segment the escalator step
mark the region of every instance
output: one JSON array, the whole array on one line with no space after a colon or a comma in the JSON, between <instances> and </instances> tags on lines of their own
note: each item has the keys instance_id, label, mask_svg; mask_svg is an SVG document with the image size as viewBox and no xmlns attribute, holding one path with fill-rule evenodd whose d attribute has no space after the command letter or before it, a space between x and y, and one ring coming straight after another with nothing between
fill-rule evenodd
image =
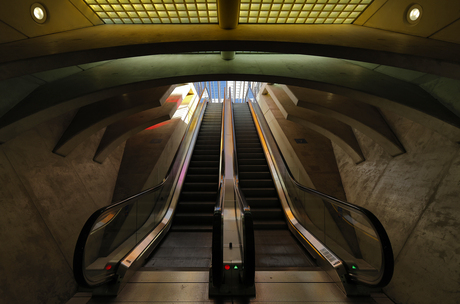
<instances>
[{"instance_id":1,"label":"escalator step","mask_svg":"<svg viewBox=\"0 0 460 304\"><path fill-rule=\"evenodd\" d=\"M242 190L244 194L247 198L252 197L257 197L261 198L270 197L277 197L277 193L275 188L242 188Z\"/></svg>"},{"instance_id":2,"label":"escalator step","mask_svg":"<svg viewBox=\"0 0 460 304\"><path fill-rule=\"evenodd\" d=\"M217 166L216 168L212 167L189 167L187 172L188 174L197 175L212 175L217 174L219 173L219 169Z\"/></svg>"},{"instance_id":3,"label":"escalator step","mask_svg":"<svg viewBox=\"0 0 460 304\"><path fill-rule=\"evenodd\" d=\"M216 201L217 199L217 188L216 186L216 191L182 191L180 197L180 201Z\"/></svg>"},{"instance_id":4,"label":"escalator step","mask_svg":"<svg viewBox=\"0 0 460 304\"><path fill-rule=\"evenodd\" d=\"M284 219L284 213L282 209L280 208L251 208L251 212L254 220L265 220L263 221L278 220L283 221Z\"/></svg>"},{"instance_id":5,"label":"escalator step","mask_svg":"<svg viewBox=\"0 0 460 304\"><path fill-rule=\"evenodd\" d=\"M261 159L259 158L265 159L263 153L239 153L238 155L238 159Z\"/></svg>"},{"instance_id":6,"label":"escalator step","mask_svg":"<svg viewBox=\"0 0 460 304\"><path fill-rule=\"evenodd\" d=\"M174 224L173 226L172 224L170 231L181 232L187 231L188 232L212 232L213 230L213 226L211 225L180 225Z\"/></svg>"},{"instance_id":7,"label":"escalator step","mask_svg":"<svg viewBox=\"0 0 460 304\"><path fill-rule=\"evenodd\" d=\"M182 189L184 189L181 191L214 191L217 189L218 185L218 180L214 181L216 182L205 183L207 182L185 182Z\"/></svg>"},{"instance_id":8,"label":"escalator step","mask_svg":"<svg viewBox=\"0 0 460 304\"><path fill-rule=\"evenodd\" d=\"M254 198L250 197L246 199L246 200L251 209L254 208L273 208L280 207L280 203L278 197L258 198Z\"/></svg>"},{"instance_id":9,"label":"escalator step","mask_svg":"<svg viewBox=\"0 0 460 304\"><path fill-rule=\"evenodd\" d=\"M174 220L175 224L182 225L195 225L199 226L204 225L212 225L213 219L213 213L206 213L176 213L174 217Z\"/></svg>"},{"instance_id":10,"label":"escalator step","mask_svg":"<svg viewBox=\"0 0 460 304\"><path fill-rule=\"evenodd\" d=\"M178 203L177 212L180 213L191 213L189 214L198 213L208 213L212 214L213 213L216 202L215 201L205 202L196 202L182 201Z\"/></svg>"},{"instance_id":11,"label":"escalator step","mask_svg":"<svg viewBox=\"0 0 460 304\"><path fill-rule=\"evenodd\" d=\"M204 155L218 155L219 157L219 149L210 149L208 150L194 150L193 156Z\"/></svg>"},{"instance_id":12,"label":"escalator step","mask_svg":"<svg viewBox=\"0 0 460 304\"><path fill-rule=\"evenodd\" d=\"M219 165L219 161L197 161L191 160L189 166L190 167L198 167L202 168L207 167L218 167Z\"/></svg>"},{"instance_id":13,"label":"escalator step","mask_svg":"<svg viewBox=\"0 0 460 304\"><path fill-rule=\"evenodd\" d=\"M185 183L192 182L190 183L197 182L214 182L218 183L219 179L218 178L218 174L212 175L207 175L201 174L203 175L193 174L189 174L186 176Z\"/></svg>"},{"instance_id":14,"label":"escalator step","mask_svg":"<svg viewBox=\"0 0 460 304\"><path fill-rule=\"evenodd\" d=\"M239 182L241 187L244 188L273 188L274 186L272 179L240 179Z\"/></svg>"},{"instance_id":15,"label":"escalator step","mask_svg":"<svg viewBox=\"0 0 460 304\"><path fill-rule=\"evenodd\" d=\"M240 165L239 168L239 172L269 172L268 165Z\"/></svg>"},{"instance_id":16,"label":"escalator step","mask_svg":"<svg viewBox=\"0 0 460 304\"><path fill-rule=\"evenodd\" d=\"M244 159L238 158L238 164L241 165L267 165L267 163L265 159Z\"/></svg>"},{"instance_id":17,"label":"escalator step","mask_svg":"<svg viewBox=\"0 0 460 304\"><path fill-rule=\"evenodd\" d=\"M261 146L257 148L238 148L237 146L237 152L239 156L239 154L248 153L263 153L263 150Z\"/></svg>"},{"instance_id":18,"label":"escalator step","mask_svg":"<svg viewBox=\"0 0 460 304\"><path fill-rule=\"evenodd\" d=\"M254 220L254 229L259 230L279 230L286 229L287 227L287 225L285 221L277 220L279 221L270 221Z\"/></svg>"},{"instance_id":19,"label":"escalator step","mask_svg":"<svg viewBox=\"0 0 460 304\"><path fill-rule=\"evenodd\" d=\"M270 179L272 178L270 172L266 171L264 172L239 172L239 178L242 179Z\"/></svg>"},{"instance_id":20,"label":"escalator step","mask_svg":"<svg viewBox=\"0 0 460 304\"><path fill-rule=\"evenodd\" d=\"M220 160L220 156L219 154L213 155L195 155L194 153L191 160L194 161L218 161Z\"/></svg>"}]
</instances>

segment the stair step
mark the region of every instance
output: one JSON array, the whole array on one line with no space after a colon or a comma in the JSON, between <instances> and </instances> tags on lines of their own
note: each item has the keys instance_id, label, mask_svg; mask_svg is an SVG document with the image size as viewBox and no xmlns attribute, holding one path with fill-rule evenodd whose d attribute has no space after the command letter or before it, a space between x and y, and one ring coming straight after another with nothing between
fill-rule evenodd
<instances>
[{"instance_id":1,"label":"stair step","mask_svg":"<svg viewBox=\"0 0 460 304\"><path fill-rule=\"evenodd\" d=\"M191 160L189 166L190 167L198 167L202 168L205 167L218 167L219 165L219 161L195 161Z\"/></svg>"}]
</instances>

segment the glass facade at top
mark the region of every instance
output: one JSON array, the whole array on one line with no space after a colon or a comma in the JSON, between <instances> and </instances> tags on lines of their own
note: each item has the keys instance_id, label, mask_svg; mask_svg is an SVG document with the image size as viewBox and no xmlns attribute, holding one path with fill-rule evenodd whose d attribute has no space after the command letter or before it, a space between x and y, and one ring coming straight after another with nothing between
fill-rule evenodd
<instances>
[{"instance_id":1,"label":"glass facade at top","mask_svg":"<svg viewBox=\"0 0 460 304\"><path fill-rule=\"evenodd\" d=\"M241 103L251 101L251 102L255 101L255 97L258 93L263 83L258 82L244 81L212 81L210 82L198 82L194 83L195 88L199 96L203 93L202 98L209 98L212 103L222 103L225 98L231 98L232 102L237 103Z\"/></svg>"}]
</instances>

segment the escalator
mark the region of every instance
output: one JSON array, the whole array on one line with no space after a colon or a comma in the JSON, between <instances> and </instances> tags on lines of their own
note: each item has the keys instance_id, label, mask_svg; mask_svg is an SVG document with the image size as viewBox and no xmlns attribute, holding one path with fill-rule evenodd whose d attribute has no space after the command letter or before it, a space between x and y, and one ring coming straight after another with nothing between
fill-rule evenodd
<instances>
[{"instance_id":1,"label":"escalator","mask_svg":"<svg viewBox=\"0 0 460 304\"><path fill-rule=\"evenodd\" d=\"M222 107L222 103L211 103L207 105L195 145L190 163L179 200L176 212L171 229L173 231L195 231L212 232L212 223L213 213L218 194L221 141Z\"/></svg>"},{"instance_id":2,"label":"escalator","mask_svg":"<svg viewBox=\"0 0 460 304\"><path fill-rule=\"evenodd\" d=\"M368 295L389 283L393 275L394 263L391 245L384 228L378 219L369 211L363 208L337 199L304 186L297 182L291 173L280 151L261 110L257 104L248 103L234 106L235 120L236 146L242 148L238 156L238 162L242 162L240 175L249 174L253 180L247 181L241 177L241 190L248 201L252 201L252 211L254 219L258 219L260 224L254 223L254 228L256 248L264 243L271 242L272 249L283 243L289 243L285 228L280 238L281 227L280 206L286 226L295 238L301 248L308 251L303 269L318 266L327 273L329 278L348 296L357 296ZM273 271L277 267L288 267L289 261L278 261L269 266ZM300 270L302 263L300 259L296 259L293 270ZM256 251L256 260L261 260L261 250ZM259 233L269 229L274 229L264 236ZM259 271L265 265L259 262ZM270 172L270 181L266 171ZM238 142L238 133L241 138ZM260 153L262 149L264 158ZM275 205L276 200L280 205ZM276 188L276 194L272 193ZM280 280L286 280L285 276ZM236 118L240 115L241 119Z\"/></svg>"},{"instance_id":3,"label":"escalator","mask_svg":"<svg viewBox=\"0 0 460 304\"><path fill-rule=\"evenodd\" d=\"M219 173L221 150L222 104L216 103L209 103L206 107L181 192L178 202L170 231L145 264L144 269L150 268L161 269L185 268L204 269L211 267L213 213L218 196L219 184Z\"/></svg>"},{"instance_id":4,"label":"escalator","mask_svg":"<svg viewBox=\"0 0 460 304\"><path fill-rule=\"evenodd\" d=\"M250 110L248 103L233 104L235 140L238 164L239 185L249 206L254 220L255 265L258 269L296 267L318 267L313 260L289 231L284 214L260 141Z\"/></svg>"},{"instance_id":5,"label":"escalator","mask_svg":"<svg viewBox=\"0 0 460 304\"><path fill-rule=\"evenodd\" d=\"M74 276L80 286L93 289L93 295L117 295L133 274L133 269L169 269L173 268L202 269L209 269L211 262L211 244L214 207L217 201L219 189L219 177L221 166L221 138L222 104L211 104L202 99L197 106L167 175L161 184L95 212L87 221L80 234L74 254Z\"/></svg>"},{"instance_id":6,"label":"escalator","mask_svg":"<svg viewBox=\"0 0 460 304\"><path fill-rule=\"evenodd\" d=\"M393 266L391 246L383 228L373 214L364 209L335 199L298 184L292 176L257 106L250 104L232 104L233 143L224 149L223 105L200 102L167 176L161 184L118 203L99 210L93 214L82 229L74 254L74 274L79 285L93 290L93 295L118 295L138 269L145 271L198 268L202 270L201 280L207 280L206 271L210 269L210 287L217 296L241 295L255 296L255 272L267 270L322 270L348 295L361 295L376 287L386 285L391 278ZM235 209L224 210L223 178L225 170L224 155L233 148L233 176L235 196ZM228 224L223 218L233 216L238 237L234 250L241 251L241 260L230 261L231 265L224 265L224 251L231 252L232 244L225 243L224 232ZM225 284L240 284L235 293ZM349 227L339 231L344 225Z\"/></svg>"}]
</instances>

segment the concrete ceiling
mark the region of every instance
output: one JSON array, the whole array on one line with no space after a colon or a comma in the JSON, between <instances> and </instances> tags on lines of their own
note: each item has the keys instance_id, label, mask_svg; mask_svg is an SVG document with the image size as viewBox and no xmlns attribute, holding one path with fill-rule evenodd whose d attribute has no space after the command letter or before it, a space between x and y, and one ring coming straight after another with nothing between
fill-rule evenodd
<instances>
[{"instance_id":1,"label":"concrete ceiling","mask_svg":"<svg viewBox=\"0 0 460 304\"><path fill-rule=\"evenodd\" d=\"M0 0L3 8L0 12L0 85L4 92L0 104L0 132L3 142L40 122L60 114L119 95L158 86L190 81L232 78L240 80L269 81L294 85L341 95L373 106L385 108L426 125L455 141L459 141L460 101L453 94L460 78L460 40L457 33L460 26L460 2L456 0L421 0L417 2L423 7L423 17L417 25L411 25L403 19L412 0L375 0L353 25L258 25L242 24L231 30L224 30L213 24L189 25L106 25L80 0L47 0L40 2L47 8L49 20L42 25L34 22L30 14L30 6L36 1L26 0L13 1ZM252 51L273 52L292 55L264 54L237 55L234 61L222 61L215 55L180 55L186 52L199 51ZM330 59L303 55L330 57ZM149 56L144 58L130 58L137 56ZM332 58L352 60L348 62Z\"/></svg>"}]
</instances>

